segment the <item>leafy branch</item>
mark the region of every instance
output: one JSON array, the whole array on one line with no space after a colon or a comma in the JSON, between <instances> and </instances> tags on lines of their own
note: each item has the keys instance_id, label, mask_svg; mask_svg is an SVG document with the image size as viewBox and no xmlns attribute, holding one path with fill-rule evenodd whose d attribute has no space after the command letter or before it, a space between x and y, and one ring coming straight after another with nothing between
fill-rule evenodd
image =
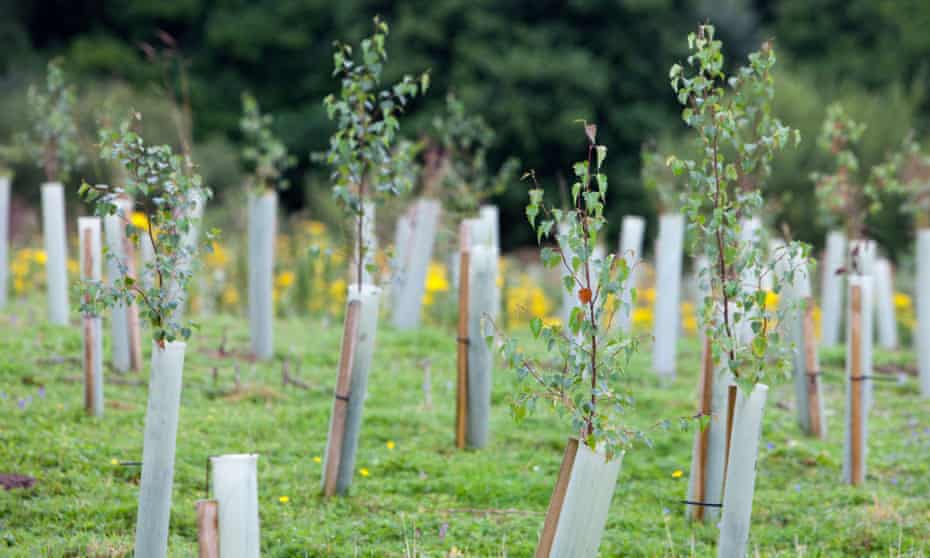
<instances>
[{"instance_id":1,"label":"leafy branch","mask_svg":"<svg viewBox=\"0 0 930 558\"><path fill-rule=\"evenodd\" d=\"M429 75L426 71L415 79L406 75L399 82L380 90L384 65L387 61L385 43L389 30L388 24L376 16L373 35L361 41L359 59L355 60L353 47L336 41L333 55L334 69L333 76L340 79L340 91L325 98L324 103L329 119L336 123L336 130L330 139L330 145L326 159L333 169L332 176L334 197L357 221L356 237L358 260L357 279L361 282L366 244L363 237L364 203L366 196L395 195L410 189L412 179L409 170L411 144L398 141L399 116L414 98L425 93L429 85Z\"/></svg>"},{"instance_id":2,"label":"leafy branch","mask_svg":"<svg viewBox=\"0 0 930 558\"><path fill-rule=\"evenodd\" d=\"M81 186L80 195L94 204L94 213L100 216L117 215L124 224L127 238L138 246L143 234L152 245L154 256L152 261L146 263L146 273L154 278L151 286L143 287L130 275L128 263L112 252L106 254L119 273L109 286L96 281L82 281L82 313L99 313L102 308L138 303L143 310L142 314L153 328L153 339L161 346L180 338L187 339L191 333L192 324L180 324L175 317L191 277L198 246L187 241L188 234L199 220L195 215L197 200L209 198L212 192L202 184L201 177L190 170L193 166L186 156L174 154L169 145L147 145L132 126L142 118L138 113L132 113L129 119L121 123L118 130L104 129L100 131L101 157L106 161L119 162L126 178L124 186L91 185L85 182ZM146 225L143 230L133 224L121 202L131 199L134 207L146 215ZM218 232L214 230L205 235L205 244L208 250Z\"/></svg>"}]
</instances>

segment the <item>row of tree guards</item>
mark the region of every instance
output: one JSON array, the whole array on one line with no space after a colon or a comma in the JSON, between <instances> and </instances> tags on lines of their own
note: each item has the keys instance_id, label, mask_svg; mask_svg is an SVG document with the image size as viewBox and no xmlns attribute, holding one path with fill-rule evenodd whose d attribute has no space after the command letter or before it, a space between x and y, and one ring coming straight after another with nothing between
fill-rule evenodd
<instances>
[{"instance_id":1,"label":"row of tree guards","mask_svg":"<svg viewBox=\"0 0 930 558\"><path fill-rule=\"evenodd\" d=\"M693 250L706 323L697 413L708 423L696 433L685 513L697 520L720 520L719 556L746 556L762 419L768 391L763 373L773 362L790 363L794 370L799 425L811 435L825 437L824 404L813 324L808 256L796 241L766 242L761 220L762 196L752 187L723 203L720 196L762 178L773 153L786 145L790 129L770 117L770 69L775 59L768 42L731 81L722 74L722 47L709 24L689 36L689 70L675 64L669 74L688 126L702 129L704 162L667 160L678 175L686 170L697 187L685 208L660 215L656 257L657 282L653 367L663 379L675 375L685 222L686 216L700 238ZM540 237L557 241L540 252L545 266L559 268L565 290L562 325L551 326L534 317L530 329L556 359L555 376L522 353L513 340L486 343L500 308L498 216L495 207L473 208L475 217L461 222L457 263L460 314L457 328L455 446L480 448L488 444L493 344L535 387L526 392L564 406L578 432L568 442L538 542L537 558L596 555L627 444L636 434L611 407L625 410L631 400L610 386L636 349L630 338L633 273L642 257L643 218L629 217L622 222L621 259L598 242L598 231L605 230L606 177L601 171L608 149L596 143L597 126L583 123L588 145L586 160L573 165L572 208L553 211L534 175L526 213ZM139 366L137 303L153 329L153 340L134 554L142 558L166 556L185 349L191 326L182 324L185 290L198 254L200 220L209 191L194 172L189 150L176 157L169 146L147 146L135 131L137 112L117 130L101 129L102 159L121 164L125 185L82 185L80 193L95 205L95 215L78 221L85 400L89 414L103 414L101 309L109 308L113 313L114 367L128 369ZM382 290L373 271L375 198L409 188L409 175L396 164L411 155L397 140L397 111L428 88L429 76L407 77L379 94L370 85L380 83L387 25L376 18L374 38L366 42L364 59L348 63L354 49L338 43L334 57L342 91L325 99L326 111L337 124L326 160L334 166L334 194L357 224L355 251L321 482L324 496L346 494L351 486L378 326ZM846 302L833 300L836 323L845 314L847 402L843 478L853 486L865 482L869 412L872 405L873 309L878 308L879 331L889 323L891 268L876 259L874 242L854 239L837 256L828 253L824 281L834 281L838 265L844 268ZM253 351L260 359L273 356L271 299L276 203L273 187L288 159L252 100L243 130L259 137L251 155L257 183L249 198L249 312ZM196 509L201 556L256 557L260 554L256 454L210 457L205 486L214 496L199 502ZM395 274L390 285L391 320L396 328L417 328L427 269L439 220L440 202L424 196L397 222ZM68 322L64 196L61 184L53 182L62 131L45 133L47 184L42 188L43 226L47 255L50 322ZM795 342L790 359L768 350L766 292L778 290L786 313L778 315ZM741 167L726 163L716 146L720 137L703 123L711 116L734 139ZM918 234L918 284L930 278L930 236ZM922 386L927 386L924 332L920 326L917 340ZM617 330L609 331L608 294L620 300ZM142 198L148 224L137 228L128 215ZM50 66L49 95L62 96L61 76ZM741 129L749 108L762 119L749 130ZM918 320L930 318L922 292L918 288ZM103 281L102 232L106 232L108 282ZM0 204L8 205L8 183L0 183ZM0 229L8 231L8 211L3 211ZM831 282L824 296L843 288ZM732 220L716 218L716 212L731 213ZM731 94L741 102L719 102ZM735 88L725 95L722 82ZM889 333L882 341L897 344Z\"/></svg>"}]
</instances>

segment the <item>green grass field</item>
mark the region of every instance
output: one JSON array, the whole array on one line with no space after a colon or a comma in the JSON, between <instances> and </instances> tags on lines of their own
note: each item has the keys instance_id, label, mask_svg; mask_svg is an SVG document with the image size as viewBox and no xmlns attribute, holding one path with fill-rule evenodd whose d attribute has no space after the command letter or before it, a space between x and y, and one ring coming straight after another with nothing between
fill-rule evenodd
<instances>
[{"instance_id":1,"label":"green grass field","mask_svg":"<svg viewBox=\"0 0 930 558\"><path fill-rule=\"evenodd\" d=\"M208 320L188 345L171 520L170 557L197 556L194 502L204 496L205 461L210 454L259 452L259 487L263 556L532 556L569 430L552 416L536 416L518 425L511 420L507 403L512 373L499 367L495 371L491 445L483 452L453 449L455 333L433 327L410 333L394 332L382 320L357 460L368 476L357 473L351 496L324 501L320 496L321 457L325 444L342 324L287 319L276 324L276 361L258 365L215 354L224 334L233 353L248 351L247 326L242 318L220 317ZM0 472L28 474L39 479L33 489L0 491L0 557L131 555L140 468L113 464L113 460L140 460L148 372L118 376L107 370L106 417L99 421L83 415L79 328L45 327L36 313L20 306L0 320ZM827 441L806 439L795 426L791 386L784 378L773 386L767 406L754 503L750 553L755 556L925 556L930 535L930 402L919 400L915 381L878 383L872 415L868 481L863 488L840 485L843 407L842 351L824 354L829 430ZM693 432L649 428L654 447L633 447L625 457L600 556L715 556L716 526L689 524L678 501L685 497ZM680 351L678 380L665 387L649 372L649 353L640 354L628 379L638 395L637 423L644 426L693 414L699 361L697 342L685 340ZM433 409L424 408L423 361L431 365ZM310 389L281 385L283 359ZM911 354L878 354L879 362L911 362ZM239 363L243 388L232 395L235 364Z\"/></svg>"}]
</instances>

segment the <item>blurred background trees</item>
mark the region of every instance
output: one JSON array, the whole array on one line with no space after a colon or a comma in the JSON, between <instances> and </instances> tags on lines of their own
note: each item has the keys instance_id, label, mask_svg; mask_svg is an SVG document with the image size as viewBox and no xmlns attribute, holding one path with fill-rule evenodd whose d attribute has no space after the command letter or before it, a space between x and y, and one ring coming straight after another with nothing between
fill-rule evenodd
<instances>
[{"instance_id":1,"label":"blurred background trees","mask_svg":"<svg viewBox=\"0 0 930 558\"><path fill-rule=\"evenodd\" d=\"M219 198L240 199L242 173L238 160L240 93L252 91L267 112L275 114L275 131L299 160L288 176L294 186L282 195L289 210L307 208L319 218L334 220L326 167L311 160L311 153L324 151L331 129L321 99L337 87L330 74L332 40L355 41L370 31L371 16L381 14L391 23L389 81L418 69L431 68L431 93L413 105L402 133L414 139L430 132L433 117L443 111L446 91L452 91L495 130L497 142L488 153L491 169L513 155L538 173L557 201L560 169L578 149L576 119L599 123L599 140L609 148L607 171L612 184L609 213L615 233L622 213L643 213L654 223L655 210L640 181L640 148L644 141L656 140L660 149L687 140L666 76L668 66L684 57L686 46L680 39L700 21L712 20L731 49L728 60L736 64L763 39L774 38L779 61L777 111L782 119L803 132L802 146L779 157L769 186L773 223L787 223L796 237L819 244L822 233L813 217L813 186L808 174L827 164L813 145L829 102L841 99L857 120L868 123L862 165L871 165L897 146L909 128L927 132L930 103L925 94L930 67L930 3L919 0L880 2L868 0L541 0L535 3L510 0L159 0L6 0L0 29L0 143L8 143L15 132L25 128L25 89L39 77L47 59L62 56L68 75L79 83L84 125L90 133L103 107L131 106L144 113L146 127L158 140L175 143L168 98L159 88L163 70L146 58L141 45L162 46L161 30L173 39L186 61L190 83L196 162ZM505 249L532 242L530 227L507 225L522 222L527 186L515 182L495 200L501 206ZM891 204L869 224L874 236L893 252L905 248L910 229ZM16 165L19 195L40 181L38 169L24 163ZM79 173L89 180L106 177L106 170L91 166Z\"/></svg>"}]
</instances>

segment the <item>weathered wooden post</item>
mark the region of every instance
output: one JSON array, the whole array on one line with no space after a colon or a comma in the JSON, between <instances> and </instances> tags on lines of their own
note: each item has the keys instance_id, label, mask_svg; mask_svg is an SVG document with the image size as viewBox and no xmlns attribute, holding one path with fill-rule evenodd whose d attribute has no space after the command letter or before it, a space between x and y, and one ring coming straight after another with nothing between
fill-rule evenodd
<instances>
[{"instance_id":1,"label":"weathered wooden post","mask_svg":"<svg viewBox=\"0 0 930 558\"><path fill-rule=\"evenodd\" d=\"M892 266L888 258L877 258L874 264L874 283L879 345L885 350L896 350L898 346L898 336L894 302L894 287Z\"/></svg>"},{"instance_id":2,"label":"weathered wooden post","mask_svg":"<svg viewBox=\"0 0 930 558\"><path fill-rule=\"evenodd\" d=\"M468 398L469 346L470 342L469 333L469 319L470 259L471 245L468 222L463 222L460 227L459 291L458 302L457 353L457 375L455 441L457 448L462 449L466 446L468 419Z\"/></svg>"},{"instance_id":3,"label":"weathered wooden post","mask_svg":"<svg viewBox=\"0 0 930 558\"><path fill-rule=\"evenodd\" d=\"M849 277L849 314L847 336L848 341L846 361L847 389L846 429L844 447L843 479L847 484L858 485L863 483L866 475L868 432L868 413L871 406L871 394L870 390L872 367L872 319L873 281L871 276L854 274Z\"/></svg>"},{"instance_id":4,"label":"weathered wooden post","mask_svg":"<svg viewBox=\"0 0 930 558\"><path fill-rule=\"evenodd\" d=\"M659 231L656 246L656 298L654 316L653 368L658 375L665 377L675 377L677 348L680 323L680 310L679 306L683 241L684 241L684 216L679 214L664 214L659 216Z\"/></svg>"},{"instance_id":5,"label":"weathered wooden post","mask_svg":"<svg viewBox=\"0 0 930 558\"><path fill-rule=\"evenodd\" d=\"M266 190L259 193L250 191L248 200L249 222L248 240L249 252L248 286L249 300L249 322L252 353L260 360L270 359L274 352L273 334L274 306L273 301L274 261L277 205L277 193L272 190Z\"/></svg>"},{"instance_id":6,"label":"weathered wooden post","mask_svg":"<svg viewBox=\"0 0 930 558\"><path fill-rule=\"evenodd\" d=\"M220 558L219 547L218 518L218 505L216 500L200 500L196 502L196 519L198 538L199 558Z\"/></svg>"},{"instance_id":7,"label":"weathered wooden post","mask_svg":"<svg viewBox=\"0 0 930 558\"><path fill-rule=\"evenodd\" d=\"M846 265L846 234L838 229L828 232L821 270L821 309L822 313L821 328L821 341L824 346L828 347L838 344L841 340L840 334L842 330L844 281L845 276L836 272Z\"/></svg>"},{"instance_id":8,"label":"weathered wooden post","mask_svg":"<svg viewBox=\"0 0 930 558\"><path fill-rule=\"evenodd\" d=\"M398 261L401 266L394 279L399 282L397 290L397 298L392 308L392 322L398 329L413 329L419 326L426 275L431 256L439 219L440 207L438 200L419 199L415 204L410 215L410 231L408 245L402 250L403 259Z\"/></svg>"},{"instance_id":9,"label":"weathered wooden post","mask_svg":"<svg viewBox=\"0 0 930 558\"><path fill-rule=\"evenodd\" d=\"M85 409L88 415L102 417L104 413L102 354L103 350L101 317L86 312L83 317L82 329L83 365L85 392ZM81 280L91 282L100 282L102 273L101 223L99 217L80 217L78 221L78 233L80 252ZM84 302L90 302L87 297Z\"/></svg>"},{"instance_id":10,"label":"weathered wooden post","mask_svg":"<svg viewBox=\"0 0 930 558\"><path fill-rule=\"evenodd\" d=\"M257 454L236 454L211 457L213 493L217 503L220 558L258 558L260 554L259 513L257 479Z\"/></svg>"},{"instance_id":11,"label":"weathered wooden post","mask_svg":"<svg viewBox=\"0 0 930 558\"><path fill-rule=\"evenodd\" d=\"M65 208L64 192L62 184L58 182L45 182L41 188L43 231L46 255L46 274L48 294L48 314L50 322L57 325L68 325L67 266L67 254Z\"/></svg>"},{"instance_id":12,"label":"weathered wooden post","mask_svg":"<svg viewBox=\"0 0 930 558\"><path fill-rule=\"evenodd\" d=\"M625 260L630 272L625 282L622 300L618 301L619 305L614 319L616 326L625 332L629 332L632 326L631 316L632 312L632 289L636 283L636 266L642 258L643 239L646 223L643 217L632 215L625 215L622 220L620 242L620 251L619 256Z\"/></svg>"}]
</instances>

